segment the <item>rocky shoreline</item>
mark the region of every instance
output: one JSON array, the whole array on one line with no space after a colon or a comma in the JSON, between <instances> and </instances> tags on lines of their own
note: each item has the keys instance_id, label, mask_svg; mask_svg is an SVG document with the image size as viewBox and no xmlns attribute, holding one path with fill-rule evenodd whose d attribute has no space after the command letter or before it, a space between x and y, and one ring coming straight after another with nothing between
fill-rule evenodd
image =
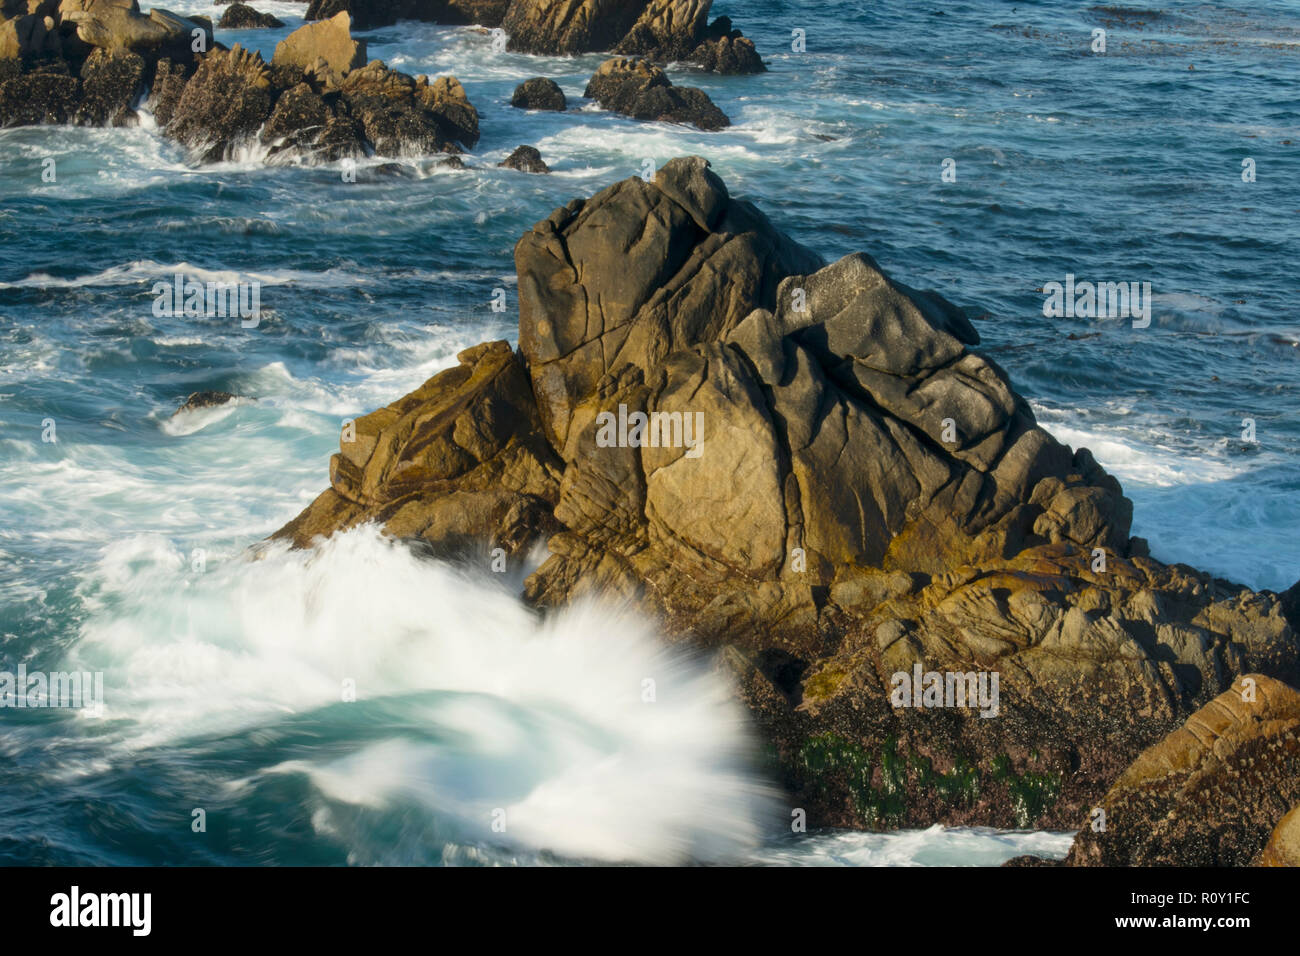
<instances>
[{"instance_id":1,"label":"rocky shoreline","mask_svg":"<svg viewBox=\"0 0 1300 956\"><path fill-rule=\"evenodd\" d=\"M518 561L541 539L550 556L526 582L525 598L542 610L594 596L629 603L661 621L672 639L710 650L733 678L767 744L770 767L813 826L891 828L946 824L1082 829L1070 862L1241 862L1253 859L1300 797L1295 768L1294 700L1300 680L1297 593L1254 592L1182 565L1163 565L1130 533L1131 503L1086 449L1070 450L1041 429L1001 368L972 350L980 339L963 311L938 295L896 283L863 253L829 264L779 231L753 205L733 197L702 158L672 160L649 183L634 177L555 211L518 241L520 348L484 342L410 395L357 421L330 464L330 488L275 536L299 546L366 521L453 558L480 560L484 541ZM1196 730L1249 685L1259 696L1230 710L1244 730L1218 732L1257 766L1258 788L1177 742ZM949 674L996 679L993 706L955 705L927 689ZM1173 807L1190 818L1179 837L1150 850L1149 822ZM1198 794L1227 792L1245 816L1215 823ZM1218 826L1234 830L1235 848L1206 858L1195 835ZM915 699L898 698L900 674L919 679ZM1135 778L1156 788L1130 795ZM1091 830L1100 808L1108 828Z\"/></svg>"},{"instance_id":2,"label":"rocky shoreline","mask_svg":"<svg viewBox=\"0 0 1300 956\"><path fill-rule=\"evenodd\" d=\"M55 124L125 126L139 123L137 108L146 102L163 134L185 146L199 163L228 160L250 145L261 149L269 162L290 159L323 162L371 156L405 158L471 150L479 140L479 114L456 77L410 76L366 57L366 42L352 37L353 28L380 26L388 15L453 23L505 23L515 49L533 53L574 53L608 48L626 55L604 62L585 93L606 109L637 119L689 124L706 131L726 128L731 120L700 89L674 86L655 62L696 57L708 69L723 72L760 72L763 63L725 18L706 24L711 0L657 0L609 9L594 0L556 4L537 0L490 3L375 4L352 0L312 4L307 22L278 45L270 63L237 44L230 49L216 42L210 18L183 18L156 7L146 15L135 0L6 0L0 11L0 127ZM222 27L274 27L279 21L241 3L223 13ZM552 109L564 110L563 92L542 88L517 95L519 107Z\"/></svg>"}]
</instances>

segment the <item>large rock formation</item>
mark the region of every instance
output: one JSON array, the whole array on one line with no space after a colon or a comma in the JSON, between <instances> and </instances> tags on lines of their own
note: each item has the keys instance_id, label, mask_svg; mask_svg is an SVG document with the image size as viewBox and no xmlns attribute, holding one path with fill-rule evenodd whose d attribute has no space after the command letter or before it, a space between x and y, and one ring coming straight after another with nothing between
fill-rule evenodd
<instances>
[{"instance_id":1,"label":"large rock formation","mask_svg":"<svg viewBox=\"0 0 1300 956\"><path fill-rule=\"evenodd\" d=\"M1300 865L1296 804L1300 802L1300 692L1262 674L1249 674L1188 718L1184 725L1147 750L1124 772L1100 803L1105 826L1085 826L1078 834L1066 862L1075 865L1117 865L1244 866L1257 860L1268 865Z\"/></svg>"},{"instance_id":2,"label":"large rock formation","mask_svg":"<svg viewBox=\"0 0 1300 956\"><path fill-rule=\"evenodd\" d=\"M710 70L725 73L762 72L765 68L752 43L723 16L708 24L712 0L311 0L305 17L310 20L328 19L341 12L349 12L357 29L367 30L408 19L447 24L475 24L489 28L503 27L509 36L509 49L519 52L549 55L569 55L603 51L646 57L659 62L690 60Z\"/></svg>"},{"instance_id":3,"label":"large rock formation","mask_svg":"<svg viewBox=\"0 0 1300 956\"><path fill-rule=\"evenodd\" d=\"M615 58L602 63L587 86L584 95L597 101L603 108L641 120L652 120L693 125L708 132L730 126L730 119L698 88L673 86L662 69L643 59Z\"/></svg>"},{"instance_id":4,"label":"large rock formation","mask_svg":"<svg viewBox=\"0 0 1300 956\"><path fill-rule=\"evenodd\" d=\"M740 32L731 29L730 19L723 17L710 26L707 18L713 0L512 0L502 25L509 35L509 48L520 52L553 55L566 55L606 51L658 61L691 60L721 72L761 72L764 68L750 41L742 39ZM753 55L719 56L715 46L724 39L730 45L739 44Z\"/></svg>"},{"instance_id":5,"label":"large rock formation","mask_svg":"<svg viewBox=\"0 0 1300 956\"><path fill-rule=\"evenodd\" d=\"M70 34L59 21L38 37L35 23L18 17L0 23L0 44L9 35L3 25L17 23L12 36L18 54L0 61L0 126L74 122L89 125L124 125L136 121L133 107L148 89L154 118L167 136L185 145L200 162L220 161L259 141L277 161L289 154L328 161L371 154L394 157L471 149L479 139L478 114L455 77L414 77L389 69L380 61L365 62L365 42L352 38L348 13L297 29L278 45L271 64L237 44L231 50L213 42L211 22L201 18L182 20L157 9L145 17L133 0L62 0L62 7L49 9L77 31ZM53 0L31 0L33 7Z\"/></svg>"},{"instance_id":6,"label":"large rock formation","mask_svg":"<svg viewBox=\"0 0 1300 956\"><path fill-rule=\"evenodd\" d=\"M828 264L781 233L751 204L733 197L704 160L672 160L648 183L634 177L555 211L518 242L519 354L498 343L478 347L412 395L359 421L331 465L331 488L278 535L306 547L315 537L365 520L457 552L499 546L517 557L536 535L545 538L550 557L527 581L526 598L544 608L594 594L631 602L663 621L667 634L719 651L772 748L775 766L812 825L900 826L937 822L1075 827L1132 759L1249 671L1294 681L1300 667L1292 621L1281 599L1150 559L1129 532L1131 509L1118 484L1082 449L1073 452L1041 429L1002 369L973 350L979 338L959 307L891 279L865 254ZM898 694L916 676L916 700Z\"/></svg>"}]
</instances>

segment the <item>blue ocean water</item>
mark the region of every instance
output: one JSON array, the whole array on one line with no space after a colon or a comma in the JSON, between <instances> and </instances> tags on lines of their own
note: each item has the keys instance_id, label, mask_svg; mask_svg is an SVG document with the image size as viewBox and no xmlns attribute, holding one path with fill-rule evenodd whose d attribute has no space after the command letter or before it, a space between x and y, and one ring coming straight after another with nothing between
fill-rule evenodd
<instances>
[{"instance_id":1,"label":"blue ocean water","mask_svg":"<svg viewBox=\"0 0 1300 956\"><path fill-rule=\"evenodd\" d=\"M515 338L513 243L556 206L681 154L705 155L730 187L828 259L865 249L893 276L972 308L985 345L1057 438L1091 448L1135 502L1135 529L1164 561L1185 561L1254 587L1283 589L1300 577L1300 320L1294 310L1300 231L1300 2L1170 3L1139 11L1074 3L716 2L756 42L771 71L756 77L718 77L673 67L673 81L703 87L736 124L718 133L626 120L581 103L583 86L603 57L549 58L494 52L484 30L406 23L366 33L371 55L409 73L456 74L480 112L483 138L460 173L413 156L413 176L384 176L367 162L350 184L337 166L267 165L256 148L230 163L198 167L153 128L0 130L0 669L104 671L105 715L0 709L0 862L481 863L599 860L992 864L1022 851L1063 855L1069 836L963 831L782 837L790 815L747 763L748 732L707 667L673 658L639 624L593 608L539 624L501 583L427 565L361 531L313 556L247 551L323 490L341 422L399 398L482 339ZM176 276L260 283L263 318L254 330L228 318L155 316L153 286ZM1150 327L1119 319L1044 318L1042 286L1066 278L1151 283ZM556 78L578 110L527 114L507 106L515 84L538 74ZM257 2L287 23L280 31L217 31L266 55L303 18L301 3ZM667 668L690 693L663 696L649 727L634 688ZM235 407L169 418L187 393L218 388L245 396ZM494 167L520 143L536 145L555 173L536 177ZM203 0L181 0L176 13L213 13ZM357 702L339 701L340 680L355 681ZM506 288L510 311L491 311L496 288ZM806 53L790 49L794 29L806 31ZM1094 29L1106 29L1106 52L1092 52Z\"/></svg>"}]
</instances>

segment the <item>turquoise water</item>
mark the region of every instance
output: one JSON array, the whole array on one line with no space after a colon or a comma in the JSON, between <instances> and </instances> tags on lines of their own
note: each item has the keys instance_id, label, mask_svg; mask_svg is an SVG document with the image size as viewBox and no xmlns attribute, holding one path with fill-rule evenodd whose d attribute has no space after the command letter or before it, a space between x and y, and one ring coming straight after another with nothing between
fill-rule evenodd
<instances>
[{"instance_id":1,"label":"turquoise water","mask_svg":"<svg viewBox=\"0 0 1300 956\"><path fill-rule=\"evenodd\" d=\"M554 76L575 104L601 56L560 59L494 53L485 32L408 23L367 33L371 54L408 73L455 73L480 111L483 137L462 174L414 157L411 177L379 176L364 163L354 184L336 166L267 166L253 149L237 161L199 168L153 128L0 130L0 669L104 671L105 716L0 709L0 861L329 863L739 859L761 862L997 862L1028 847L1063 855L1068 839L1048 834L952 833L787 836L789 812L750 767L748 731L706 667L666 655L655 635L610 609L587 609L541 625L514 601L510 583L425 564L361 531L313 557L273 551L251 563L246 550L293 516L323 488L341 421L395 400L484 338L515 338L513 242L554 207L680 154L704 154L730 187L828 259L865 249L895 276L972 308L984 343L1057 438L1090 447L1135 501L1135 527L1160 559L1185 561L1255 587L1283 589L1300 577L1300 323L1293 308L1300 205L1300 3L1172 4L1136 19L1079 3L716 3L765 53L769 74L719 78L674 68L673 80L704 87L736 124L720 134L631 121L588 107L562 114L525 114L506 105L522 78ZM1114 319L1044 319L1042 285L1066 277L1152 283L1151 327ZM176 275L260 283L263 320L251 330L235 319L154 315L152 286ZM217 33L269 53L301 20L301 4L265 2L286 29ZM169 419L187 393L220 388L246 397L235 407ZM555 174L541 178L492 167L522 142L537 146ZM689 693L661 694L648 721L639 682L667 669ZM807 31L808 53L789 51L793 28ZM1089 51L1097 27L1108 29L1106 54ZM178 13L212 11L197 0L169 5ZM356 681L357 702L340 701L341 681ZM507 289L508 312L491 311L496 288ZM196 808L207 811L207 833L191 830ZM496 809L506 810L504 834L488 826ZM955 159L956 182L941 180L944 159ZM1244 418L1254 419L1257 442L1242 441ZM1241 181L1245 158L1255 160L1256 182Z\"/></svg>"}]
</instances>

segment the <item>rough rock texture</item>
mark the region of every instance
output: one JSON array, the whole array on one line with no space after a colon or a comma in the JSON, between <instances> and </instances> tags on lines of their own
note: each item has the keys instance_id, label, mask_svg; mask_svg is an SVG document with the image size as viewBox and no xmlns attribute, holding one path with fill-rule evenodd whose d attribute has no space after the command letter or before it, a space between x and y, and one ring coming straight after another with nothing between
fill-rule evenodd
<instances>
[{"instance_id":1,"label":"rough rock texture","mask_svg":"<svg viewBox=\"0 0 1300 956\"><path fill-rule=\"evenodd\" d=\"M552 55L568 55L610 50L621 55L645 57L658 62L690 60L720 72L761 72L764 68L750 40L740 44L741 32L731 29L731 21L724 16L708 26L708 14L713 0L512 0L502 24L509 35L509 49L519 52ZM709 52L723 39L736 48L736 52Z\"/></svg>"},{"instance_id":2,"label":"rough rock texture","mask_svg":"<svg viewBox=\"0 0 1300 956\"><path fill-rule=\"evenodd\" d=\"M530 173L550 173L550 168L542 159L538 150L534 147L526 145L521 145L508 157L498 165L502 167Z\"/></svg>"},{"instance_id":3,"label":"rough rock texture","mask_svg":"<svg viewBox=\"0 0 1300 956\"><path fill-rule=\"evenodd\" d=\"M522 109L556 111L564 111L567 107L567 101L561 88L551 79L539 77L522 82L515 90L511 100L511 106Z\"/></svg>"},{"instance_id":4,"label":"rough rock texture","mask_svg":"<svg viewBox=\"0 0 1300 956\"><path fill-rule=\"evenodd\" d=\"M1066 861L1073 865L1115 865L1245 866L1255 860L1272 865L1294 865L1300 832L1293 809L1300 800L1300 692L1263 674L1249 674L1190 716L1184 725L1142 753L1122 775L1098 805L1105 811L1106 829L1081 829Z\"/></svg>"},{"instance_id":5,"label":"rough rock texture","mask_svg":"<svg viewBox=\"0 0 1300 956\"><path fill-rule=\"evenodd\" d=\"M131 0L26 0L35 14L50 13L50 24L14 16L24 0L1 0L0 49L18 52L0 60L0 126L43 124L125 125L137 121L132 106L147 88L154 117L166 135L186 146L200 162L221 161L260 139L277 163L287 156L329 161L370 154L395 157L472 148L479 140L479 116L455 77L412 77L365 58L365 42L353 39L345 11L327 21L304 25L279 44L271 64L237 44L229 50L213 43L211 22L199 17L183 20L156 9L145 17ZM227 10L225 22L240 19L252 9L238 4Z\"/></svg>"},{"instance_id":6,"label":"rough rock texture","mask_svg":"<svg viewBox=\"0 0 1300 956\"><path fill-rule=\"evenodd\" d=\"M284 26L284 22L272 15L259 12L249 5L236 2L227 7L217 25L220 29L280 28Z\"/></svg>"},{"instance_id":7,"label":"rough rock texture","mask_svg":"<svg viewBox=\"0 0 1300 956\"><path fill-rule=\"evenodd\" d=\"M387 407L355 421L355 434L343 433L339 453L330 460L331 487L278 534L305 546L314 538L361 521L378 519L395 535L428 540L444 553L479 552L485 543L515 552L536 538L559 529L550 511L558 499L562 465L542 436L526 370L521 360L503 341L480 345L459 354L460 366L441 372L418 390Z\"/></svg>"},{"instance_id":8,"label":"rough rock texture","mask_svg":"<svg viewBox=\"0 0 1300 956\"><path fill-rule=\"evenodd\" d=\"M176 74L192 74L198 55L214 49L211 21L203 17L182 18L158 8L145 15L132 0L3 0L0 4L0 126L74 122L83 125L128 125L138 120L131 106L148 87L171 82Z\"/></svg>"},{"instance_id":9,"label":"rough rock texture","mask_svg":"<svg viewBox=\"0 0 1300 956\"><path fill-rule=\"evenodd\" d=\"M302 27L278 46L272 65L237 45L229 51L217 51L204 57L193 77L185 80L168 60L158 64L154 109L166 132L208 161L223 159L256 136L269 147L272 158L288 153L329 160L373 154L397 157L471 148L479 138L478 115L455 77L414 77L387 68L380 60L356 66L365 45L351 40L345 12L332 20Z\"/></svg>"},{"instance_id":10,"label":"rough rock texture","mask_svg":"<svg viewBox=\"0 0 1300 956\"><path fill-rule=\"evenodd\" d=\"M172 117L166 129L167 135L194 151L203 161L219 161L226 158L239 146L253 137L270 116L274 101L271 74L258 53L247 51L237 44L232 49L215 51L204 58L194 75L186 84L174 108Z\"/></svg>"},{"instance_id":11,"label":"rough rock texture","mask_svg":"<svg viewBox=\"0 0 1300 956\"><path fill-rule=\"evenodd\" d=\"M15 76L0 83L0 126L8 126L69 123L74 116L80 97L80 87L78 79L63 72L41 70Z\"/></svg>"},{"instance_id":12,"label":"rough rock texture","mask_svg":"<svg viewBox=\"0 0 1300 956\"><path fill-rule=\"evenodd\" d=\"M366 64L366 41L354 39L351 35L351 17L344 11L327 20L306 24L294 31L276 46L272 61L273 65L293 67L303 70L312 68L321 59L337 75L341 76Z\"/></svg>"},{"instance_id":13,"label":"rough rock texture","mask_svg":"<svg viewBox=\"0 0 1300 956\"><path fill-rule=\"evenodd\" d=\"M731 121L703 91L695 88L673 86L663 71L646 60L616 58L603 62L586 87L585 96L595 99L603 108L641 120L652 120L693 125L703 130L716 130L728 127Z\"/></svg>"},{"instance_id":14,"label":"rough rock texture","mask_svg":"<svg viewBox=\"0 0 1300 956\"><path fill-rule=\"evenodd\" d=\"M768 742L774 770L813 825L916 826L938 822L1017 826L1076 826L1135 757L1247 672L1296 681L1300 671L1292 613L1280 598L1147 558L1143 541L1129 536L1131 505L1086 450L1073 451L1044 432L997 364L969 350L979 339L962 311L934 293L911 290L859 253L829 265L778 231L755 207L731 195L704 160L692 157L663 165L652 184L634 177L555 211L518 242L520 356L500 342L468 351L460 366L364 420L333 461L330 490L279 534L298 545L363 520L464 550L472 537L517 555L535 533L546 538L549 558L527 581L526 598L544 608L594 594L631 602L662 622L667 635L715 650ZM916 668L999 677L998 704L986 718L969 706L916 708L890 700L895 677ZM607 420L621 412L657 415L649 434L625 426L622 442Z\"/></svg>"},{"instance_id":15,"label":"rough rock texture","mask_svg":"<svg viewBox=\"0 0 1300 956\"><path fill-rule=\"evenodd\" d=\"M553 55L576 54L613 49L639 19L646 5L645 0L513 0L504 19L503 26L510 38L508 48L518 52Z\"/></svg>"},{"instance_id":16,"label":"rough rock texture","mask_svg":"<svg viewBox=\"0 0 1300 956\"><path fill-rule=\"evenodd\" d=\"M82 98L74 118L76 124L99 126L106 125L121 126L133 121L137 118L131 106L137 96L143 93L146 64L142 57L133 53L110 53L97 49L86 61L81 71L82 83Z\"/></svg>"},{"instance_id":17,"label":"rough rock texture","mask_svg":"<svg viewBox=\"0 0 1300 956\"><path fill-rule=\"evenodd\" d=\"M706 31L712 0L650 0L640 17L614 49L616 53L632 56L642 56L661 61L685 60L690 57L703 38Z\"/></svg>"},{"instance_id":18,"label":"rough rock texture","mask_svg":"<svg viewBox=\"0 0 1300 956\"><path fill-rule=\"evenodd\" d=\"M705 39L697 46L689 59L707 70L723 74L740 74L766 72L766 68L753 43L737 30L732 30L728 18L720 17L709 29Z\"/></svg>"}]
</instances>

